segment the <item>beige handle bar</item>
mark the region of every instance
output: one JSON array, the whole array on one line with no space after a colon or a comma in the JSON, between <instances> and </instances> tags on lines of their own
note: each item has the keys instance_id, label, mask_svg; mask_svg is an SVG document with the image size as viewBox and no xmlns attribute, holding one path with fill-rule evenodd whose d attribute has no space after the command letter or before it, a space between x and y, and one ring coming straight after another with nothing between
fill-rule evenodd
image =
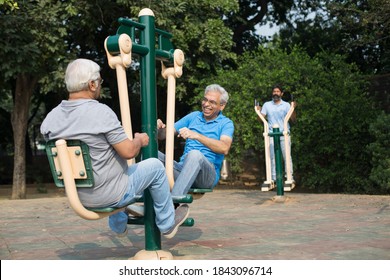
<instances>
[{"instance_id":1,"label":"beige handle bar","mask_svg":"<svg viewBox=\"0 0 390 280\"><path fill-rule=\"evenodd\" d=\"M120 105L121 118L122 124L127 135L130 140L133 140L133 135L132 130L130 108L128 94L127 81L126 74L126 70L131 64L132 59L131 57L132 43L131 39L126 33L121 34L118 40L120 54L116 56L112 56L109 52L107 48L107 37L104 44L108 60L108 64L112 69L116 69L117 78L118 90ZM135 159L134 158L127 161L128 165L135 163Z\"/></svg>"},{"instance_id":2,"label":"beige handle bar","mask_svg":"<svg viewBox=\"0 0 390 280\"><path fill-rule=\"evenodd\" d=\"M264 125L264 133L263 131L265 150L266 172L266 179L265 184L272 184L271 169L270 149L270 145L269 130L269 126L267 121L263 115L261 113L260 108L259 106L255 106L255 111L262 121Z\"/></svg>"},{"instance_id":3,"label":"beige handle bar","mask_svg":"<svg viewBox=\"0 0 390 280\"><path fill-rule=\"evenodd\" d=\"M175 101L176 79L182 76L182 67L184 63L184 54L181 50L177 49L174 52L174 66L172 67L166 68L163 62L161 62L162 66L162 71L161 73L163 78L168 80L167 91L167 104L166 131L166 158L165 162L166 172L171 190L172 190L174 183L173 167L174 153L174 128L175 106Z\"/></svg>"},{"instance_id":4,"label":"beige handle bar","mask_svg":"<svg viewBox=\"0 0 390 280\"><path fill-rule=\"evenodd\" d=\"M285 161L287 178L286 182L287 184L291 184L292 183L292 179L291 168L292 170L291 162L290 157L291 159L291 154L289 142L290 142L289 138L288 129L288 122L290 118L294 111L295 106L290 106L290 109L287 114L284 120L284 131L283 129L284 140L286 159Z\"/></svg>"}]
</instances>

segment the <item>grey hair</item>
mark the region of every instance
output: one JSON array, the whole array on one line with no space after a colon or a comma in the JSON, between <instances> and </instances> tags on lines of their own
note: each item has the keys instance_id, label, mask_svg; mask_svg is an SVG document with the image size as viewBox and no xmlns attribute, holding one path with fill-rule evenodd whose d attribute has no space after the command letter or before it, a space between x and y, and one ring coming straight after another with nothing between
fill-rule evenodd
<instances>
[{"instance_id":1,"label":"grey hair","mask_svg":"<svg viewBox=\"0 0 390 280\"><path fill-rule=\"evenodd\" d=\"M220 93L221 94L220 103L222 104L226 104L228 102L229 96L228 92L221 86L217 84L210 84L212 85L208 85L205 89L204 95L205 95L210 91L216 91Z\"/></svg>"},{"instance_id":2,"label":"grey hair","mask_svg":"<svg viewBox=\"0 0 390 280\"><path fill-rule=\"evenodd\" d=\"M100 76L100 66L96 63L90 60L86 59L76 59L68 64L65 74L65 81L66 87L69 93L76 92L83 90L88 89L88 82L97 80Z\"/></svg>"}]
</instances>

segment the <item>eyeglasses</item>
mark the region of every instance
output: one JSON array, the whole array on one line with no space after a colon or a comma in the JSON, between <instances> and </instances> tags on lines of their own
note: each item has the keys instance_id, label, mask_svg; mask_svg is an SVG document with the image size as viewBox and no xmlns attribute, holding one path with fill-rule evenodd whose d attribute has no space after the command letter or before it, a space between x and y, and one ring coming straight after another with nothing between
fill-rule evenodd
<instances>
[{"instance_id":1,"label":"eyeglasses","mask_svg":"<svg viewBox=\"0 0 390 280\"><path fill-rule=\"evenodd\" d=\"M215 106L219 105L216 101L207 99L205 96L202 100L202 103L207 103L207 102L213 106Z\"/></svg>"},{"instance_id":2,"label":"eyeglasses","mask_svg":"<svg viewBox=\"0 0 390 280\"><path fill-rule=\"evenodd\" d=\"M104 81L104 79L98 79L94 81L98 81L100 85L102 85Z\"/></svg>"}]
</instances>

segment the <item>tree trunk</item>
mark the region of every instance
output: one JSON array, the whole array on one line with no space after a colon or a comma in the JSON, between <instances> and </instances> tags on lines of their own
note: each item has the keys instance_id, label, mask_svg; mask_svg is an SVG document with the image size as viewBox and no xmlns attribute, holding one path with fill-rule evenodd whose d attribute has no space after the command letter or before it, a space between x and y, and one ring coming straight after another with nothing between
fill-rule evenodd
<instances>
[{"instance_id":1,"label":"tree trunk","mask_svg":"<svg viewBox=\"0 0 390 280\"><path fill-rule=\"evenodd\" d=\"M26 151L25 147L26 143L27 124L28 120L30 101L37 79L31 75L25 74L19 74L16 80L16 84L14 100L14 107L11 116L11 121L13 130L14 142L14 160L13 179L12 194L11 199L26 199Z\"/></svg>"}]
</instances>

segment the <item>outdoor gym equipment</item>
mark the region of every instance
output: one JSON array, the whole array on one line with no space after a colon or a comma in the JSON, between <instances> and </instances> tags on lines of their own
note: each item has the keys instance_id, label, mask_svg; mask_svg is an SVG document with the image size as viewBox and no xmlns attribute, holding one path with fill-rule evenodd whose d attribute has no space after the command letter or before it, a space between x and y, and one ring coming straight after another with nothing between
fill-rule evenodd
<instances>
[{"instance_id":1,"label":"outdoor gym equipment","mask_svg":"<svg viewBox=\"0 0 390 280\"><path fill-rule=\"evenodd\" d=\"M184 54L179 50L174 50L173 46L170 40L172 35L165 31L155 28L155 20L153 11L147 8L140 11L139 16L139 22L135 22L126 18L121 18L118 20L121 25L118 29L116 35L108 37L105 42L106 53L109 60L117 59L119 63L110 63L110 67L120 65L119 69L123 69L121 61L124 49L128 49L139 56L140 60L141 82L141 131L147 133L151 140L147 147L142 148L142 158L145 159L158 156L157 129L156 83L156 70L155 61L158 60L162 62L164 74L168 79L168 87L174 94L175 78L181 76L182 72L182 66L184 62ZM145 240L146 248L135 256L136 259L156 259L160 259L159 255L161 251L161 236L159 231L155 224L155 214L153 208L153 202L149 191L147 189L144 194L145 218L144 216L145 232ZM127 83L123 76L117 78L119 83L127 87ZM122 38L124 34L127 34L125 42L132 41L132 44L126 44L122 48ZM165 68L165 63L172 65L173 63L173 68ZM129 106L127 101L126 104L121 104L121 108ZM158 38L158 42L156 45L156 34ZM137 39L135 35L139 35Z\"/></svg>"},{"instance_id":2,"label":"outdoor gym equipment","mask_svg":"<svg viewBox=\"0 0 390 280\"><path fill-rule=\"evenodd\" d=\"M261 113L261 109L257 100L255 100L255 104L254 109L257 114L262 121L264 126L264 130L263 134L264 138L265 160L266 174L266 179L263 184L261 190L266 191L272 190L275 186L275 182L276 181L272 180L271 171L270 144L270 135L268 122L265 118ZM288 131L288 122L294 110L294 106L290 106L290 108L284 119L284 127L283 131L285 150L285 169L287 176L286 180L284 183L284 191L291 191L295 186L295 182L292 178L291 153L289 144L290 138Z\"/></svg>"},{"instance_id":3,"label":"outdoor gym equipment","mask_svg":"<svg viewBox=\"0 0 390 280\"><path fill-rule=\"evenodd\" d=\"M151 140L147 147L142 148L142 158L158 157L157 140L157 121L155 61L159 60L170 65L174 65L173 74L176 78L181 76L181 68L184 61L184 56L180 50L175 50L169 39L173 36L165 31L155 28L155 21L153 12L147 8L140 11L138 23L126 18L118 18L120 25L116 35L107 37L104 43L107 55L108 62L111 68L116 69L121 113L122 124L128 137L132 139L131 121L127 89L126 70L130 65L132 60L131 56L132 52L140 56L141 86L141 112L142 132L146 132ZM87 209L80 202L77 191L77 187L93 187L93 175L89 155L88 146L80 141L72 141L65 139L59 139L55 141L49 141L46 146L47 153L54 180L57 186L65 187L70 205L78 215L85 219L93 220L103 218L123 210L125 208L101 208ZM173 258L171 252L161 251L161 234L155 223L155 216L152 198L147 189L142 196L136 197L132 203L144 201L145 213L144 217L137 219L129 219L128 224L144 224L145 230L145 249L135 254L134 259L152 259L156 260ZM173 197L174 202L181 203L191 203L193 199L191 195ZM192 218L188 218L183 225L191 226L195 223ZM165 69L170 84L172 83L170 70ZM159 39L156 45L156 34ZM134 161L128 161L129 166Z\"/></svg>"}]
</instances>

